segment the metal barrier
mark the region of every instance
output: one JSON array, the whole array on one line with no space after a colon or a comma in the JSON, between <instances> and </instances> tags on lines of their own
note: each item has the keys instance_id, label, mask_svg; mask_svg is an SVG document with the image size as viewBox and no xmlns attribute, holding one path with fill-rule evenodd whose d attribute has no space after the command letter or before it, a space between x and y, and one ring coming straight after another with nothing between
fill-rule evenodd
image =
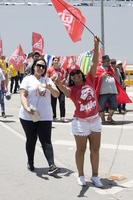
<instances>
[{"instance_id":1,"label":"metal barrier","mask_svg":"<svg viewBox=\"0 0 133 200\"><path fill-rule=\"evenodd\" d=\"M133 86L133 65L128 65L125 72L126 72L126 78L125 82L126 86Z\"/></svg>"}]
</instances>

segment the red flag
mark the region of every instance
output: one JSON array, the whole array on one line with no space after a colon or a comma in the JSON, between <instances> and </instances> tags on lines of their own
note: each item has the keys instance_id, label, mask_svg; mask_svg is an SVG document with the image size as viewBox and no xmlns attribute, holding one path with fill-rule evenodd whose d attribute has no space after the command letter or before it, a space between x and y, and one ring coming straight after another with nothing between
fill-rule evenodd
<instances>
[{"instance_id":1,"label":"red flag","mask_svg":"<svg viewBox=\"0 0 133 200\"><path fill-rule=\"evenodd\" d=\"M85 21L86 21L84 16L82 14L79 9L76 8L62 0L51 0L58 14L66 29L66 30L68 33L73 42L76 42L81 40L81 38L84 28Z\"/></svg>"},{"instance_id":2,"label":"red flag","mask_svg":"<svg viewBox=\"0 0 133 200\"><path fill-rule=\"evenodd\" d=\"M33 32L32 35L32 51L35 52L39 52L42 56L44 53L44 40L41 34Z\"/></svg>"},{"instance_id":3,"label":"red flag","mask_svg":"<svg viewBox=\"0 0 133 200\"><path fill-rule=\"evenodd\" d=\"M23 65L23 61L24 62L26 57L22 49L21 45L20 44L11 56L9 60L9 64L11 64L16 68L14 69L19 70L19 68Z\"/></svg>"},{"instance_id":4,"label":"red flag","mask_svg":"<svg viewBox=\"0 0 133 200\"><path fill-rule=\"evenodd\" d=\"M3 54L3 50L2 39L0 37L0 56L4 55Z\"/></svg>"}]
</instances>

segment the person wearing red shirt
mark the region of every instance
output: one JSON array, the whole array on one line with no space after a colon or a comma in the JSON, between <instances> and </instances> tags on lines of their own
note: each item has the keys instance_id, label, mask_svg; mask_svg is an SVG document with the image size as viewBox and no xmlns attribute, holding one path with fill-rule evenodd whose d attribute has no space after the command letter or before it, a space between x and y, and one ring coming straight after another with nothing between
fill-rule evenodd
<instances>
[{"instance_id":1,"label":"person wearing red shirt","mask_svg":"<svg viewBox=\"0 0 133 200\"><path fill-rule=\"evenodd\" d=\"M76 109L75 108L74 116L72 122L72 133L74 136L76 143L76 151L75 156L78 173L78 184L82 186L86 185L86 182L84 174L84 158L87 145L87 141L89 140L90 148L90 158L92 169L92 175L91 180L93 184L97 187L103 187L103 185L99 177L98 178L99 156L99 152L101 136L101 121L98 112L98 108L99 108L95 90L94 81L95 83L95 77L98 61L99 39L99 38L95 36L94 39L94 52L92 62L92 64L88 73L86 77L84 75L81 70L77 69L72 70L70 73L68 85L67 87L59 78L56 80L56 84L60 89L60 90L64 92L64 94L72 100L74 104Z\"/></svg>"},{"instance_id":2,"label":"person wearing red shirt","mask_svg":"<svg viewBox=\"0 0 133 200\"><path fill-rule=\"evenodd\" d=\"M59 101L60 116L60 120L63 122L66 122L65 115L66 110L65 109L65 96L63 92L59 90L60 92L60 94L58 98L51 96L51 101L53 113L53 120L56 121L57 117L56 109L57 105L57 98ZM54 82L57 77L60 77L61 80L63 80L65 75L64 71L61 67L59 61L59 57L54 57L52 60L52 66L48 68L47 72L48 78L49 76L52 80Z\"/></svg>"}]
</instances>

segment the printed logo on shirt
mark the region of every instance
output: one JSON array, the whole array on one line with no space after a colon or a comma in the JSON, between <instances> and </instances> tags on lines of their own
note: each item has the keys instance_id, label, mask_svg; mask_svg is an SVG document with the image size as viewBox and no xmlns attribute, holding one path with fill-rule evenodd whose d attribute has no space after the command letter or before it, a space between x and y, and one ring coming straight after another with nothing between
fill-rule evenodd
<instances>
[{"instance_id":1,"label":"printed logo on shirt","mask_svg":"<svg viewBox=\"0 0 133 200\"><path fill-rule=\"evenodd\" d=\"M89 87L91 86L87 87L89 86L84 86L81 91L80 99L83 100L84 100L84 105L82 102L80 105L80 111L90 111L95 109L96 107L96 103L95 96L93 88Z\"/></svg>"},{"instance_id":2,"label":"printed logo on shirt","mask_svg":"<svg viewBox=\"0 0 133 200\"><path fill-rule=\"evenodd\" d=\"M94 98L94 92L92 88L87 86L88 87L84 86L86 87L83 87L81 91L81 95L80 98L84 100L88 99L86 100L92 100L90 99Z\"/></svg>"}]
</instances>

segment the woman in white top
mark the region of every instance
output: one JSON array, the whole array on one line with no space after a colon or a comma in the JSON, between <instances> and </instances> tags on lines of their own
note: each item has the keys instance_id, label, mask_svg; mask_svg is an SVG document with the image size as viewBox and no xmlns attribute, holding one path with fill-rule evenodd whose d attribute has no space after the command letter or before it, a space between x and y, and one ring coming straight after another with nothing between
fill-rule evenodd
<instances>
[{"instance_id":1,"label":"woman in white top","mask_svg":"<svg viewBox=\"0 0 133 200\"><path fill-rule=\"evenodd\" d=\"M38 136L42 147L43 151L49 165L49 169L48 174L50 175L54 173L58 169L54 163L53 146L52 148L51 137L51 132L53 116L52 117L51 98L51 94L55 97L59 97L59 92L52 80L46 76L47 67L46 62L44 59L40 58L34 62L31 68L31 75L25 77L22 82L20 86L20 90L21 106L19 114L20 121L26 135L26 151L28 159L28 166L27 166L29 170L34 171L34 157L35 147L37 140Z\"/></svg>"}]
</instances>

